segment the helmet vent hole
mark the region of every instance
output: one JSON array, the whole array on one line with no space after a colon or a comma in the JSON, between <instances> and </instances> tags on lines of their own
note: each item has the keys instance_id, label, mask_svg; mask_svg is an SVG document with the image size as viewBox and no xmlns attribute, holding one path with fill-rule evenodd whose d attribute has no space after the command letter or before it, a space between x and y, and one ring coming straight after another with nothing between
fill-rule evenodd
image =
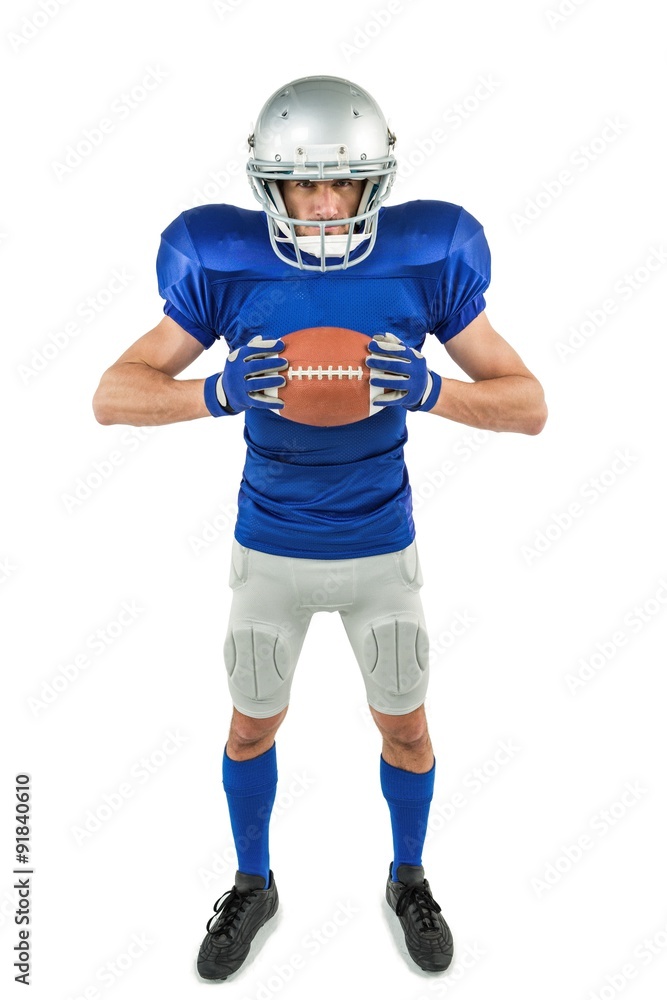
<instances>
[{"instance_id":1,"label":"helmet vent hole","mask_svg":"<svg viewBox=\"0 0 667 1000\"><path fill-rule=\"evenodd\" d=\"M288 117L289 113L288 109L285 109L281 114L281 118L285 119Z\"/></svg>"},{"instance_id":2,"label":"helmet vent hole","mask_svg":"<svg viewBox=\"0 0 667 1000\"><path fill-rule=\"evenodd\" d=\"M356 119L357 118L361 116L359 111L355 108L352 109L353 115Z\"/></svg>"}]
</instances>

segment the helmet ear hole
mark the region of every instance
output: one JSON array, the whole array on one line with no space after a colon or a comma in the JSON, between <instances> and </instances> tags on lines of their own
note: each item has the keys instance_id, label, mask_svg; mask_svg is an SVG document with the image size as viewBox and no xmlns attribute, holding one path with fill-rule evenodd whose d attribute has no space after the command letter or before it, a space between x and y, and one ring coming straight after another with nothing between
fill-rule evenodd
<instances>
[{"instance_id":1,"label":"helmet ear hole","mask_svg":"<svg viewBox=\"0 0 667 1000\"><path fill-rule=\"evenodd\" d=\"M347 267L360 262L372 251L377 233L377 215L391 188L396 172L396 162L392 148L395 140L379 107L368 92L340 77L314 76L295 80L279 90L265 103L257 120L246 170L253 192L267 216L272 247L281 260L302 269L329 270ZM348 226L348 236L325 235L326 223L316 220L293 220L288 216L280 188L282 181L293 177L317 180L357 179L365 182L355 215L340 222ZM296 224L313 228L320 236L296 237ZM319 263L304 262L302 248L307 254L320 258Z\"/></svg>"}]
</instances>

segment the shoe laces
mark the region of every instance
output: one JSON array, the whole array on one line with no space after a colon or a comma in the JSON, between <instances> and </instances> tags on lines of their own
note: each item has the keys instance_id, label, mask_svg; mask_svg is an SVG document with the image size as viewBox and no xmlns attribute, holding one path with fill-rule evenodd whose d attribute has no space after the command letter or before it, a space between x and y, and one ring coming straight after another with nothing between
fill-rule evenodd
<instances>
[{"instance_id":1,"label":"shoe laces","mask_svg":"<svg viewBox=\"0 0 667 1000\"><path fill-rule=\"evenodd\" d=\"M416 908L421 925L420 930L425 931L437 930L439 926L435 916L441 912L441 906L433 899L427 879L420 883L416 883L405 887L399 896L396 907L396 912L399 917L412 905Z\"/></svg>"},{"instance_id":2,"label":"shoe laces","mask_svg":"<svg viewBox=\"0 0 667 1000\"><path fill-rule=\"evenodd\" d=\"M241 893L235 886L230 890L222 895L214 905L214 913L207 923L206 928L215 938L224 934L230 938L236 919L242 914L244 906L257 894L257 888L246 893ZM215 930L211 931L211 925L216 918L220 918Z\"/></svg>"}]
</instances>

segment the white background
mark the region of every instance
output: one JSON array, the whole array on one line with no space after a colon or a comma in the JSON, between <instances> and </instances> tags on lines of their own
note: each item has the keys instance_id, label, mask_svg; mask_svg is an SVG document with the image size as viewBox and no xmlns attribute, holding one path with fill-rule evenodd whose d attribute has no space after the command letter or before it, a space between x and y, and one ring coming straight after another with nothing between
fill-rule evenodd
<instances>
[{"instance_id":1,"label":"white background","mask_svg":"<svg viewBox=\"0 0 667 1000\"><path fill-rule=\"evenodd\" d=\"M482 433L418 413L411 418L408 450L433 654L427 709L437 760L435 795L424 859L431 885L455 934L457 958L446 976L428 976L411 964L383 894L391 847L388 809L379 790L379 738L365 710L362 683L337 616L316 615L296 676L290 713L278 736L279 788L270 844L282 905L245 967L220 990L236 998L366 996L487 998L501 991L517 998L655 998L667 980L664 684L667 587L663 382L664 344L664 50L653 3L592 0L540 2L439 3L434 0L296 5L252 1L12 2L2 7L3 169L0 254L3 283L3 469L0 594L3 635L0 927L1 980L14 986L13 785L19 771L32 775L32 996L39 998L193 996L203 990L193 966L213 901L231 886L235 864L220 771L230 711L221 650L229 601L227 582L232 516L243 460L242 421L203 420L141 432L96 424L90 402L103 370L162 316L153 267L160 233L181 210L209 199L256 207L242 171L250 125L268 94L290 79L315 72L345 76L370 90L391 120L403 169L392 199L437 198L462 204L483 223L494 259L487 315L545 386L550 418L540 436ZM112 124L102 141L66 171L57 166L106 117ZM222 367L224 348L203 354L186 375L200 378ZM447 377L463 376L436 342L428 345L429 363ZM114 271L125 274L126 287L107 296ZM594 657L585 682L567 685ZM91 295L99 312L89 321L84 301ZM97 831L79 832L98 810Z\"/></svg>"}]
</instances>

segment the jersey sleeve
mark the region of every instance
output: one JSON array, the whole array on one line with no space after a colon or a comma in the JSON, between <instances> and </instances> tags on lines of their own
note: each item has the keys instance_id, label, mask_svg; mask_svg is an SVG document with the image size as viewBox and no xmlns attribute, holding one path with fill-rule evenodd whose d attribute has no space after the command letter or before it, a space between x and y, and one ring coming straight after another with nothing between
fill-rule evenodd
<instances>
[{"instance_id":1,"label":"jersey sleeve","mask_svg":"<svg viewBox=\"0 0 667 1000\"><path fill-rule=\"evenodd\" d=\"M164 312L194 337L206 348L211 347L220 337L216 325L217 308L209 283L182 214L162 234L157 259L157 271L159 294L165 299Z\"/></svg>"},{"instance_id":2,"label":"jersey sleeve","mask_svg":"<svg viewBox=\"0 0 667 1000\"><path fill-rule=\"evenodd\" d=\"M484 294L490 283L490 252L481 224L462 208L448 255L444 263L432 305L430 330L443 344L462 330L483 311L486 305Z\"/></svg>"}]
</instances>

